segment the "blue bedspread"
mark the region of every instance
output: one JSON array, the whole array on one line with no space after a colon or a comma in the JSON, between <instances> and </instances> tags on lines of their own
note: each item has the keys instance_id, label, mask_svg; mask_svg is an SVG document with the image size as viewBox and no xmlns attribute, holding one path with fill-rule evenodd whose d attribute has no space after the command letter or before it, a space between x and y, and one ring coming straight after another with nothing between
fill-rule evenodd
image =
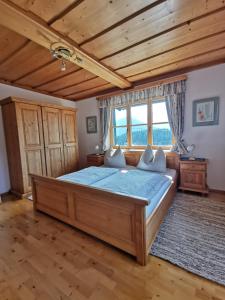
<instances>
[{"instance_id":1,"label":"blue bedspread","mask_svg":"<svg viewBox=\"0 0 225 300\"><path fill-rule=\"evenodd\" d=\"M151 200L166 183L170 186L170 181L168 177L165 176L158 173L146 171L138 170L119 170L110 176L92 184L92 186L99 188L132 196L136 196L144 198Z\"/></svg>"},{"instance_id":2,"label":"blue bedspread","mask_svg":"<svg viewBox=\"0 0 225 300\"><path fill-rule=\"evenodd\" d=\"M101 168L92 166L92 167L87 168L79 171L68 174L58 177L58 179L60 179L64 181L68 181L70 182L88 185L92 185L94 183L98 182L98 181L108 177L109 176L119 171L118 169L112 168Z\"/></svg>"}]
</instances>

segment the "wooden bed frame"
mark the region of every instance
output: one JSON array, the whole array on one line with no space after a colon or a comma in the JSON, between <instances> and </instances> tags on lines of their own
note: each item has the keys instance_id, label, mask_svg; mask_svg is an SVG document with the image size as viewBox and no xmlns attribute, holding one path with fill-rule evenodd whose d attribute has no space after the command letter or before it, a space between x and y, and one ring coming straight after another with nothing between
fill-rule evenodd
<instances>
[{"instance_id":1,"label":"wooden bed frame","mask_svg":"<svg viewBox=\"0 0 225 300\"><path fill-rule=\"evenodd\" d=\"M145 206L149 204L145 199L141 198L127 196L97 189L98 188L88 187L43 176L31 175L32 185L32 190L34 205L34 209L44 212L56 218L115 246L133 255L141 265L146 265L149 251L154 240L160 225L174 197L176 190L177 180L175 180L166 192L151 215L146 220L145 213ZM179 170L179 155L170 152L166 154L167 160L167 167ZM136 165L142 152L140 151L130 151L125 153L127 164Z\"/></svg>"}]
</instances>

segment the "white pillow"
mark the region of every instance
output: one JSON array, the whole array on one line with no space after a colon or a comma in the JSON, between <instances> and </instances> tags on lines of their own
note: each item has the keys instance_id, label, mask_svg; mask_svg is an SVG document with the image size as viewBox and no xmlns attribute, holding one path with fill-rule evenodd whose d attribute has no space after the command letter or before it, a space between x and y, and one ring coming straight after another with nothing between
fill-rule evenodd
<instances>
[{"instance_id":1,"label":"white pillow","mask_svg":"<svg viewBox=\"0 0 225 300\"><path fill-rule=\"evenodd\" d=\"M119 148L112 154L112 149L107 150L104 157L104 165L107 166L117 168L122 168L126 167L126 162L125 157L123 151Z\"/></svg>"},{"instance_id":2,"label":"white pillow","mask_svg":"<svg viewBox=\"0 0 225 300\"><path fill-rule=\"evenodd\" d=\"M145 165L152 161L153 159L154 158L152 149L150 145L147 146L147 147L141 156L141 157L137 166L137 168L138 168L142 169L142 165L144 169Z\"/></svg>"},{"instance_id":3,"label":"white pillow","mask_svg":"<svg viewBox=\"0 0 225 300\"><path fill-rule=\"evenodd\" d=\"M154 156L153 160L147 163L146 164L143 160L142 162L138 164L137 168L150 171L159 172L166 172L166 157L164 152L160 147L156 152Z\"/></svg>"},{"instance_id":4,"label":"white pillow","mask_svg":"<svg viewBox=\"0 0 225 300\"><path fill-rule=\"evenodd\" d=\"M107 165L108 162L108 158L112 157L111 156L112 151L113 151L112 147L111 147L105 152L104 159L104 165Z\"/></svg>"}]
</instances>

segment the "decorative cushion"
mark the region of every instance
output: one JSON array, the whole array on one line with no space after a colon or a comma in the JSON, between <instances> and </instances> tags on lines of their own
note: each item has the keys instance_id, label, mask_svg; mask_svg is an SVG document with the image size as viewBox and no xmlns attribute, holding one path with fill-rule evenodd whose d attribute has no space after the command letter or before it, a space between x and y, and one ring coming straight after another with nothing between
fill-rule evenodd
<instances>
[{"instance_id":1,"label":"decorative cushion","mask_svg":"<svg viewBox=\"0 0 225 300\"><path fill-rule=\"evenodd\" d=\"M139 163L137 167L137 168L149 171L160 172L166 172L166 157L164 152L160 147L156 152L152 161L150 161L147 163L140 159Z\"/></svg>"},{"instance_id":2,"label":"decorative cushion","mask_svg":"<svg viewBox=\"0 0 225 300\"><path fill-rule=\"evenodd\" d=\"M107 150L104 157L104 165L110 167L118 168L122 168L126 167L126 162L125 157L123 152L119 147L112 155L112 149Z\"/></svg>"},{"instance_id":3,"label":"decorative cushion","mask_svg":"<svg viewBox=\"0 0 225 300\"><path fill-rule=\"evenodd\" d=\"M137 166L137 168L138 168L142 169L142 165L144 169L145 165L152 161L153 159L154 158L152 149L150 145L147 146L147 147L141 156L141 157Z\"/></svg>"}]
</instances>

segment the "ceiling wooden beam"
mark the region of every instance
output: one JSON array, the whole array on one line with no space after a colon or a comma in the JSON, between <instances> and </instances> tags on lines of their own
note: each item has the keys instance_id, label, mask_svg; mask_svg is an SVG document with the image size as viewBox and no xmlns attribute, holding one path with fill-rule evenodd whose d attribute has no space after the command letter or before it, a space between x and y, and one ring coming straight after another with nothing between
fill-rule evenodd
<instances>
[{"instance_id":1,"label":"ceiling wooden beam","mask_svg":"<svg viewBox=\"0 0 225 300\"><path fill-rule=\"evenodd\" d=\"M187 72L188 73L197 70L207 68L216 65L225 63L225 57L214 60L204 63L200 63L193 66L187 66L180 69L176 69L172 71L162 74L154 76L153 77L144 79L137 81L133 82L136 83L132 89L127 89L126 91L113 87L115 88L108 89L105 91L89 95L89 97L96 97L98 101L99 100L103 98L118 95L135 90L139 90L145 88L156 85L159 85L165 83L173 82L179 80L183 80L187 78L188 78ZM77 99L74 99L77 101L84 100L88 97L83 97L83 95ZM73 95L70 96L73 97Z\"/></svg>"},{"instance_id":2,"label":"ceiling wooden beam","mask_svg":"<svg viewBox=\"0 0 225 300\"><path fill-rule=\"evenodd\" d=\"M88 43L83 44L82 49L96 54L94 55L100 59L108 57L112 55L118 54L122 51L128 50L131 47L137 46L141 43L149 41L151 44L151 39L158 37L163 34L165 35L171 31L177 29L182 26L188 25L200 18L208 16L212 13L217 13L225 7L225 2L221 0L178 0L172 0L155 7L151 10L144 13L117 27L105 34ZM173 38L177 36L174 34Z\"/></svg>"},{"instance_id":3,"label":"ceiling wooden beam","mask_svg":"<svg viewBox=\"0 0 225 300\"><path fill-rule=\"evenodd\" d=\"M131 83L123 77L101 63L81 49L76 43L69 38L62 35L50 27L44 22L41 21L22 9L12 3L8 1L0 0L0 24L30 39L40 45L48 49L50 49L51 44L55 43L59 43L72 49L76 53L69 60L74 63L100 77L118 87L123 88L127 88L131 86Z\"/></svg>"},{"instance_id":4,"label":"ceiling wooden beam","mask_svg":"<svg viewBox=\"0 0 225 300\"><path fill-rule=\"evenodd\" d=\"M70 11L74 9L84 1L85 0L77 0L71 4L58 14L53 17L49 20L48 21L48 25L52 25L53 23L59 19L60 19L66 16Z\"/></svg>"},{"instance_id":5,"label":"ceiling wooden beam","mask_svg":"<svg viewBox=\"0 0 225 300\"><path fill-rule=\"evenodd\" d=\"M72 72L49 83L43 84L37 87L39 88L48 91L48 92L57 93L58 91L63 89L69 85L75 85L75 84L83 82L91 78L97 78L94 74L87 71L83 69L79 69L78 71Z\"/></svg>"},{"instance_id":6,"label":"ceiling wooden beam","mask_svg":"<svg viewBox=\"0 0 225 300\"><path fill-rule=\"evenodd\" d=\"M3 65L9 60L21 51L28 45L30 41L29 40L25 40L25 42L17 48L12 51L14 52L10 52L8 56L4 58L5 59L0 62L0 68L2 64Z\"/></svg>"},{"instance_id":7,"label":"ceiling wooden beam","mask_svg":"<svg viewBox=\"0 0 225 300\"><path fill-rule=\"evenodd\" d=\"M98 33L83 41L80 45L81 46L84 44L88 43L103 35L117 27L122 25L128 21L145 12L167 1L168 0L157 0L153 1L148 5L130 15L117 22Z\"/></svg>"},{"instance_id":8,"label":"ceiling wooden beam","mask_svg":"<svg viewBox=\"0 0 225 300\"><path fill-rule=\"evenodd\" d=\"M225 62L225 47L220 48L215 50L207 51L199 55L195 55L184 59L178 60L175 62L168 63L159 67L152 69L150 69L146 72L140 73L129 77L130 81L134 82L134 86L138 85L139 83L144 81L149 82L150 79L159 76L163 76L163 74L166 74L178 71L181 69L185 69L191 67L193 71L196 65L197 66L197 70L199 65L204 66L204 65L208 66L208 63L215 62L221 63Z\"/></svg>"},{"instance_id":9,"label":"ceiling wooden beam","mask_svg":"<svg viewBox=\"0 0 225 300\"><path fill-rule=\"evenodd\" d=\"M95 97L95 95L101 93L103 91L109 90L114 87L111 84L107 83L107 84L93 88L89 89L88 90L76 93L70 96L71 99L75 101L83 100L91 97Z\"/></svg>"},{"instance_id":10,"label":"ceiling wooden beam","mask_svg":"<svg viewBox=\"0 0 225 300\"><path fill-rule=\"evenodd\" d=\"M54 63L55 61L55 59L52 59L47 62L44 62L42 65L38 66L35 68L31 70L30 70L26 73L21 75L12 81L12 82L16 82L19 81L25 77L30 77L28 76L38 71L44 67L46 67Z\"/></svg>"}]
</instances>

